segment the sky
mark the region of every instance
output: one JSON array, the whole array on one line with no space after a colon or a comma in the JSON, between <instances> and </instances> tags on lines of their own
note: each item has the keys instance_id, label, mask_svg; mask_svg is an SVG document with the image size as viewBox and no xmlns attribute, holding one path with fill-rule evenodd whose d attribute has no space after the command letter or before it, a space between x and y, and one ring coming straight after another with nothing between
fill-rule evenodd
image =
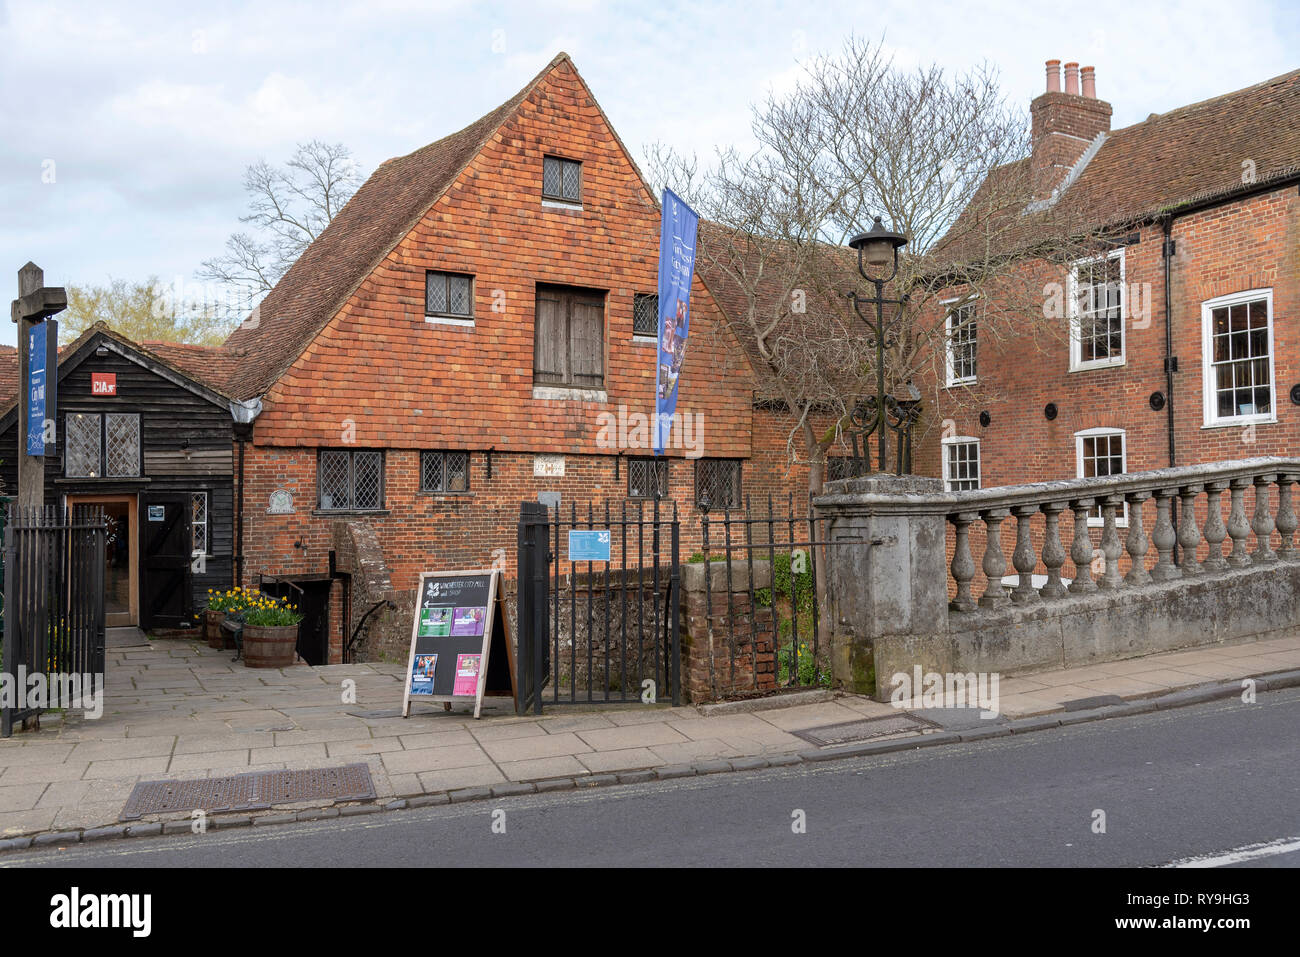
<instances>
[{"instance_id":1,"label":"sky","mask_svg":"<svg viewBox=\"0 0 1300 957\"><path fill-rule=\"evenodd\" d=\"M1045 59L1095 64L1098 96L1114 105L1112 128L1265 80L1300 66L1300 20L1294 0L1223 2L955 3L912 0L861 2L607 2L568 0L514 4L443 0L369 0L362 2L67 3L56 0L0 0L0 270L14 298L17 270L30 259L44 268L47 285L104 284L114 279L190 282L201 261L220 252L244 209L243 171L255 161L283 162L297 143L313 138L347 145L364 171L459 129L511 97L561 50L569 53L619 134L639 160L654 141L706 156L719 146L747 144L750 103L793 86L808 57L835 51L849 33L882 40L901 66L937 63L957 72L985 61L998 69L1007 97L1025 107L1043 88ZM14 343L14 327L4 322L0 342Z\"/></svg>"}]
</instances>

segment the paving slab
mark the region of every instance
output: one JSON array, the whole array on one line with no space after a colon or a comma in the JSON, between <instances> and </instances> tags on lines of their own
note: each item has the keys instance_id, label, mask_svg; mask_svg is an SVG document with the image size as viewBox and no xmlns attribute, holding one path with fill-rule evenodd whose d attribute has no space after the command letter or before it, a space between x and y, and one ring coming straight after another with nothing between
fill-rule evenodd
<instances>
[{"instance_id":1,"label":"paving slab","mask_svg":"<svg viewBox=\"0 0 1300 957\"><path fill-rule=\"evenodd\" d=\"M478 745L454 745L448 747L386 752L380 756L384 767L389 773L415 773L493 764L491 759Z\"/></svg>"},{"instance_id":2,"label":"paving slab","mask_svg":"<svg viewBox=\"0 0 1300 957\"><path fill-rule=\"evenodd\" d=\"M589 730L575 733L593 750L607 751L638 747L650 747L658 745L686 742L687 737L663 722L645 723L613 728Z\"/></svg>"},{"instance_id":3,"label":"paving slab","mask_svg":"<svg viewBox=\"0 0 1300 957\"><path fill-rule=\"evenodd\" d=\"M549 734L542 732L524 737L483 741L480 746L493 760L500 762L511 762L593 751L592 747L578 733L568 732ZM618 729L585 732L589 734L604 734L617 733Z\"/></svg>"}]
</instances>

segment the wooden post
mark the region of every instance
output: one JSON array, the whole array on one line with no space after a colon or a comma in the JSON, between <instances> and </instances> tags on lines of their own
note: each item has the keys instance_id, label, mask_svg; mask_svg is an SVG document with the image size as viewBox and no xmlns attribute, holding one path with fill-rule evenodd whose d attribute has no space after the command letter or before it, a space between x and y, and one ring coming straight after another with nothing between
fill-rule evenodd
<instances>
[{"instance_id":1,"label":"wooden post","mask_svg":"<svg viewBox=\"0 0 1300 957\"><path fill-rule=\"evenodd\" d=\"M41 506L44 501L44 456L27 455L30 351L30 332L39 325L43 326L40 332L46 335L46 353L47 417L56 415L54 401L57 378L57 322L44 323L67 307L66 291L60 287L45 287L42 270L30 261L18 272L19 298L11 304L11 317L17 327L17 343L19 359L18 420L18 479L17 502L18 506Z\"/></svg>"}]
</instances>

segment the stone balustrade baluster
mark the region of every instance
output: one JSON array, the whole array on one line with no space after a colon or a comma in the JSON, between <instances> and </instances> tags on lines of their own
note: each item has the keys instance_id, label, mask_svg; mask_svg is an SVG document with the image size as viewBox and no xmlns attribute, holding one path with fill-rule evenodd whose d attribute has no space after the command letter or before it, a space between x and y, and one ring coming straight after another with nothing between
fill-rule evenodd
<instances>
[{"instance_id":1,"label":"stone balustrade baluster","mask_svg":"<svg viewBox=\"0 0 1300 957\"><path fill-rule=\"evenodd\" d=\"M1021 603L1029 603L1037 601L1041 598L1033 585L1033 572L1037 564L1037 557L1033 547L1031 535L1031 518L1040 511L1037 505L1016 506L1012 511L1017 520L1017 539L1012 558L1013 565L1019 574L1018 582L1011 595L1012 602Z\"/></svg>"},{"instance_id":2,"label":"stone balustrade baluster","mask_svg":"<svg viewBox=\"0 0 1300 957\"><path fill-rule=\"evenodd\" d=\"M1179 528L1177 534L1177 540L1182 549L1182 574L1186 577L1193 577L1203 573L1198 558L1198 551L1201 541L1201 533L1196 519L1195 506L1197 497L1204 488L1200 484L1184 486L1180 489L1181 513Z\"/></svg>"},{"instance_id":3,"label":"stone balustrade baluster","mask_svg":"<svg viewBox=\"0 0 1300 957\"><path fill-rule=\"evenodd\" d=\"M1250 525L1247 519L1244 506L1244 491L1251 484L1251 479L1241 478L1230 480L1230 509L1227 529L1233 543L1231 552L1227 557L1228 564L1233 567L1245 567L1251 563L1245 545L1250 532Z\"/></svg>"},{"instance_id":4,"label":"stone balustrade baluster","mask_svg":"<svg viewBox=\"0 0 1300 957\"><path fill-rule=\"evenodd\" d=\"M1084 594L1094 592L1099 588L1092 578L1091 564L1093 559L1093 548L1088 528L1088 514L1095 502L1092 498L1072 500L1070 504L1074 517L1074 533L1071 547L1070 556L1075 568L1074 578L1068 588L1069 592L1076 594Z\"/></svg>"},{"instance_id":5,"label":"stone balustrade baluster","mask_svg":"<svg viewBox=\"0 0 1300 957\"><path fill-rule=\"evenodd\" d=\"M986 545L981 567L989 582L978 602L981 607L996 608L1011 603L1001 579L1006 572L1007 564L1002 548L1000 533L1001 523L1011 514L1008 508L981 511L981 517L986 527Z\"/></svg>"},{"instance_id":6,"label":"stone balustrade baluster","mask_svg":"<svg viewBox=\"0 0 1300 957\"><path fill-rule=\"evenodd\" d=\"M1060 573L1066 557L1060 536L1059 523L1059 514L1067 508L1065 502L1049 502L1039 506L1045 517L1045 538L1042 553L1042 559L1047 575L1047 581L1039 592L1041 597L1050 599L1063 597L1068 593Z\"/></svg>"},{"instance_id":7,"label":"stone balustrade baluster","mask_svg":"<svg viewBox=\"0 0 1300 957\"><path fill-rule=\"evenodd\" d=\"M1210 572L1222 571L1228 567L1227 559L1222 555L1222 545L1227 536L1227 528L1222 518L1221 495L1228 487L1229 483L1225 481L1207 482L1205 488L1207 499L1207 518L1203 532L1208 547L1207 558L1202 564L1203 569Z\"/></svg>"},{"instance_id":8,"label":"stone balustrade baluster","mask_svg":"<svg viewBox=\"0 0 1300 957\"><path fill-rule=\"evenodd\" d=\"M955 598L950 602L950 609L959 612L970 612L976 610L978 606L972 594L971 589L976 570L969 543L969 526L979 516L973 512L959 512L949 516L955 528L955 547L950 569L957 586Z\"/></svg>"},{"instance_id":9,"label":"stone balustrade baluster","mask_svg":"<svg viewBox=\"0 0 1300 957\"><path fill-rule=\"evenodd\" d=\"M1277 480L1279 491L1279 501L1276 519L1276 526L1281 539L1280 545L1276 552L1278 558L1289 561L1300 557L1300 552L1293 543L1293 537L1300 523L1293 507L1291 487L1298 477L1295 473L1279 473Z\"/></svg>"},{"instance_id":10,"label":"stone balustrade baluster","mask_svg":"<svg viewBox=\"0 0 1300 957\"><path fill-rule=\"evenodd\" d=\"M1130 569L1124 580L1131 585L1143 585L1151 582L1151 574L1146 570L1144 557L1148 551L1148 537L1143 520L1143 505L1150 497L1150 492L1133 492L1127 494L1126 499L1130 506L1129 531L1125 544L1131 563Z\"/></svg>"},{"instance_id":11,"label":"stone balustrade baluster","mask_svg":"<svg viewBox=\"0 0 1300 957\"><path fill-rule=\"evenodd\" d=\"M1254 477L1255 495L1255 508L1251 525L1256 537L1256 547L1251 556L1253 564L1267 564L1277 561L1277 556L1271 546L1271 537L1275 524L1269 508L1270 489L1277 477L1274 473Z\"/></svg>"},{"instance_id":12,"label":"stone balustrade baluster","mask_svg":"<svg viewBox=\"0 0 1300 957\"><path fill-rule=\"evenodd\" d=\"M1181 571L1173 561L1173 552L1177 539L1171 518L1171 504L1177 490L1172 488L1163 488L1155 491L1157 515L1152 535L1152 540L1156 547L1158 554L1157 564L1151 569L1151 578L1158 583L1181 577Z\"/></svg>"},{"instance_id":13,"label":"stone balustrade baluster","mask_svg":"<svg viewBox=\"0 0 1300 957\"><path fill-rule=\"evenodd\" d=\"M1102 501L1103 531L1100 548L1105 560L1105 565L1102 578L1098 583L1100 588L1111 590L1121 587L1123 580L1119 567L1119 559L1123 551L1123 545L1118 532L1117 513L1122 514L1124 499L1122 495L1106 496Z\"/></svg>"}]
</instances>

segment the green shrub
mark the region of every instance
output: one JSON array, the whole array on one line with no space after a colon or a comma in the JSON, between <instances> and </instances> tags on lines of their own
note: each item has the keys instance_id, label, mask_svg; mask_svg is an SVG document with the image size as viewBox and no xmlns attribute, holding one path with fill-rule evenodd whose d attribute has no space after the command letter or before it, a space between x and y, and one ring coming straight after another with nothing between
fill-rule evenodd
<instances>
[{"instance_id":1,"label":"green shrub","mask_svg":"<svg viewBox=\"0 0 1300 957\"><path fill-rule=\"evenodd\" d=\"M802 571L792 575L792 562L790 554L777 554L772 563L773 580L777 597L791 601L792 606L800 612L811 612L815 599L810 556L805 553L804 563L808 566ZM772 589L756 589L755 596L759 604L768 608L773 604ZM793 581L793 600L791 590Z\"/></svg>"}]
</instances>

